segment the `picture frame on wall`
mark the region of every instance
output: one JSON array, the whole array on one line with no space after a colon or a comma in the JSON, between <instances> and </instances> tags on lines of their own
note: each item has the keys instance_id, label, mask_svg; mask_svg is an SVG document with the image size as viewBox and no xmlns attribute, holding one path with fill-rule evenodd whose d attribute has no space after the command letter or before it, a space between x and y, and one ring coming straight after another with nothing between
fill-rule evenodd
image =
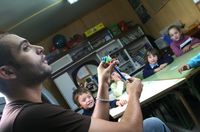
<instances>
[{"instance_id":1,"label":"picture frame on wall","mask_svg":"<svg viewBox=\"0 0 200 132\"><path fill-rule=\"evenodd\" d=\"M140 0L128 0L133 9L135 10L142 23L145 24L151 17L148 13L146 9L142 4Z\"/></svg>"},{"instance_id":2,"label":"picture frame on wall","mask_svg":"<svg viewBox=\"0 0 200 132\"><path fill-rule=\"evenodd\" d=\"M135 9L141 4L140 0L129 0L129 2L131 5L133 9Z\"/></svg>"},{"instance_id":3,"label":"picture frame on wall","mask_svg":"<svg viewBox=\"0 0 200 132\"><path fill-rule=\"evenodd\" d=\"M147 11L143 5L141 5L137 8L136 12L142 22L142 23L146 23L151 17L150 16L147 12Z\"/></svg>"}]
</instances>

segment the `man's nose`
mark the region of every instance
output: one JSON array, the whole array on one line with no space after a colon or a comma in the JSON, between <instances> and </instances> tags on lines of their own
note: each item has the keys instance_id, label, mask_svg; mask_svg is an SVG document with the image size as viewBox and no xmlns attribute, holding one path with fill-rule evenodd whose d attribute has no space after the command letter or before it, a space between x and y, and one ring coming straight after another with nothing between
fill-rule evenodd
<instances>
[{"instance_id":1,"label":"man's nose","mask_svg":"<svg viewBox=\"0 0 200 132\"><path fill-rule=\"evenodd\" d=\"M37 54L43 54L44 52L44 48L41 46L36 46L36 50Z\"/></svg>"}]
</instances>

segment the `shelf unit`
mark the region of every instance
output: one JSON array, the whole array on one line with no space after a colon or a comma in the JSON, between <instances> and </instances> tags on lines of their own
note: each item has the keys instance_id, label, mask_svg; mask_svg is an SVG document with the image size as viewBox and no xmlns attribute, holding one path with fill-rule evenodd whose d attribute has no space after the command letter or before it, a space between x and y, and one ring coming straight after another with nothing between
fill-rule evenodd
<instances>
[{"instance_id":1,"label":"shelf unit","mask_svg":"<svg viewBox=\"0 0 200 132\"><path fill-rule=\"evenodd\" d=\"M106 29L105 29L89 38L69 51L68 55L64 57L59 59L52 64L55 65L54 71L51 77L58 88L66 100L70 104L70 108L74 110L77 108L73 103L69 101L71 98L72 91L77 88L75 81L72 74L76 71L79 66L85 66L87 61L93 61L100 62L102 57L109 55L113 58L117 58L120 63L118 67L121 72L124 72L132 76L140 72L145 64L144 57L144 53L148 49L153 47L140 26L136 25L136 26L129 28L129 30L118 35L113 38L112 34ZM64 96L70 97L68 98Z\"/></svg>"},{"instance_id":2,"label":"shelf unit","mask_svg":"<svg viewBox=\"0 0 200 132\"><path fill-rule=\"evenodd\" d=\"M144 56L147 49L152 48L152 46L150 42L146 36L145 35L143 31L140 26L135 26L135 28L133 28L129 31L118 36L118 39L113 40L100 48L97 51L96 49L96 54L100 61L103 56L105 56L109 55L113 58L117 58L118 59L120 63L119 66L118 66L121 71L126 73L132 76L133 75L140 71L141 71L145 64Z\"/></svg>"}]
</instances>

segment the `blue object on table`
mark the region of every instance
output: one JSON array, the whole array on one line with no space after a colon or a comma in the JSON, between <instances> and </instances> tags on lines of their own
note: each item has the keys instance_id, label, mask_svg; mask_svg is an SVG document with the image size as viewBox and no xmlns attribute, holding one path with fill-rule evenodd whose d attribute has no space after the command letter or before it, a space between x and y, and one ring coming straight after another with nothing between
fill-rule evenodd
<instances>
[{"instance_id":1,"label":"blue object on table","mask_svg":"<svg viewBox=\"0 0 200 132\"><path fill-rule=\"evenodd\" d=\"M124 81L127 81L126 77L121 73L117 67L114 67L114 69L121 77Z\"/></svg>"}]
</instances>

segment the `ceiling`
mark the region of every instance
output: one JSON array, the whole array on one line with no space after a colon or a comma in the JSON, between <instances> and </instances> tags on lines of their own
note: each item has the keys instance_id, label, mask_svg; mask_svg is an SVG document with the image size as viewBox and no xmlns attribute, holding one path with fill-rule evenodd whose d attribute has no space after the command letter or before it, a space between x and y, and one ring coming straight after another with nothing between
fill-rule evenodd
<instances>
[{"instance_id":1,"label":"ceiling","mask_svg":"<svg viewBox=\"0 0 200 132\"><path fill-rule=\"evenodd\" d=\"M0 0L0 29L4 31L9 31L7 32L15 33L26 38L32 42L37 42L47 37L57 31L64 26L79 18L81 16L99 7L108 2L110 1L108 0L80 0L76 3L72 5L71 5L65 0Z\"/></svg>"}]
</instances>

